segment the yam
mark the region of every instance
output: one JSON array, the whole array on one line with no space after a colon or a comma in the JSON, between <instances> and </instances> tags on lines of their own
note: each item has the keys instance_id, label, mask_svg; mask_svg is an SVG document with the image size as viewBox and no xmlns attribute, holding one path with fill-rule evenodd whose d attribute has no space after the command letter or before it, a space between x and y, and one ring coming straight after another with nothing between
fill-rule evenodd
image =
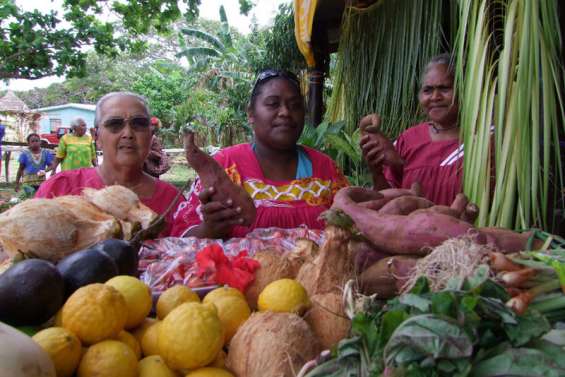
<instances>
[{"instance_id":1,"label":"yam","mask_svg":"<svg viewBox=\"0 0 565 377\"><path fill-rule=\"evenodd\" d=\"M329 349L341 340L347 337L349 333L351 322L345 315L342 294L338 291L333 291L327 293L311 296L312 309L306 313L305 319L312 329L324 349Z\"/></svg>"},{"instance_id":2,"label":"yam","mask_svg":"<svg viewBox=\"0 0 565 377\"><path fill-rule=\"evenodd\" d=\"M364 271L359 277L359 286L362 293L366 295L371 295L376 294L378 298L388 299L398 295L400 289L407 280L418 260L416 256L406 256L401 255L397 256L391 256L380 260Z\"/></svg>"},{"instance_id":3,"label":"yam","mask_svg":"<svg viewBox=\"0 0 565 377\"><path fill-rule=\"evenodd\" d=\"M326 239L319 252L317 257L312 261L304 264L300 270L296 279L302 284L310 296L329 292L344 286L347 281L353 277L353 256L347 245L351 236L348 231L332 226L328 226L325 231Z\"/></svg>"},{"instance_id":4,"label":"yam","mask_svg":"<svg viewBox=\"0 0 565 377\"><path fill-rule=\"evenodd\" d=\"M422 197L414 196L402 196L394 199L385 204L379 211L379 213L387 215L387 214L396 215L407 215L417 210L425 209L434 206L434 203L429 200Z\"/></svg>"},{"instance_id":5,"label":"yam","mask_svg":"<svg viewBox=\"0 0 565 377\"><path fill-rule=\"evenodd\" d=\"M251 225L255 221L256 211L253 200L244 188L232 182L222 167L211 157L198 148L194 141L194 132L186 132L184 141L185 145L186 158L190 166L195 170L199 177L203 188L208 188L213 187L215 191L212 196L212 200L224 203L231 199L234 208L241 207L241 217L244 221L242 225Z\"/></svg>"},{"instance_id":6,"label":"yam","mask_svg":"<svg viewBox=\"0 0 565 377\"><path fill-rule=\"evenodd\" d=\"M226 367L238 377L294 377L305 363L317 356L321 350L321 346L314 334L304 319L295 314L285 313L262 312L253 314L239 329L231 341L226 363Z\"/></svg>"},{"instance_id":7,"label":"yam","mask_svg":"<svg viewBox=\"0 0 565 377\"><path fill-rule=\"evenodd\" d=\"M257 310L257 300L259 295L268 284L274 281L285 278L294 278L294 270L292 265L288 259L279 253L270 250L266 250L261 252L256 253L254 259L258 261L261 266L255 273L255 278L252 284L248 288L245 293L249 307L253 310Z\"/></svg>"}]
</instances>

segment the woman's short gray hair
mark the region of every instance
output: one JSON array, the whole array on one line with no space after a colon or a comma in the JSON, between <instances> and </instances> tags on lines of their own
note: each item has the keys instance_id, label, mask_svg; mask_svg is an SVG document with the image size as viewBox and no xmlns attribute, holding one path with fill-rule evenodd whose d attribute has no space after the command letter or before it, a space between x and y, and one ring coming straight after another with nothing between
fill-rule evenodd
<instances>
[{"instance_id":1,"label":"woman's short gray hair","mask_svg":"<svg viewBox=\"0 0 565 377\"><path fill-rule=\"evenodd\" d=\"M448 74L452 77L455 77L455 67L454 60L452 55L448 53L442 53L431 58L426 65L423 71L421 81L423 84L424 77L428 72L431 68L437 65L444 65L447 69Z\"/></svg>"},{"instance_id":2,"label":"woman's short gray hair","mask_svg":"<svg viewBox=\"0 0 565 377\"><path fill-rule=\"evenodd\" d=\"M145 97L135 93L126 91L121 91L119 92L111 92L106 94L100 98L96 104L95 117L94 122L94 126L97 127L99 126L99 121L101 117L101 108L104 102L114 97L122 97L120 96L129 97L133 97L139 100L143 105L146 109L148 114L150 114L150 111L148 103Z\"/></svg>"},{"instance_id":3,"label":"woman's short gray hair","mask_svg":"<svg viewBox=\"0 0 565 377\"><path fill-rule=\"evenodd\" d=\"M70 128L73 129L79 126L84 125L86 126L86 122L83 118L79 117L77 117L73 119L70 124Z\"/></svg>"}]
</instances>

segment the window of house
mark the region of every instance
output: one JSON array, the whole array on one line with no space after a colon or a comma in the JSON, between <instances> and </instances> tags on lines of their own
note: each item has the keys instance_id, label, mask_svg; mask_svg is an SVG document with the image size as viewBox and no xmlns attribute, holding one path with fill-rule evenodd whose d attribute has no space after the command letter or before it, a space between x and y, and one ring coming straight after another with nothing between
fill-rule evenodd
<instances>
[{"instance_id":1,"label":"window of house","mask_svg":"<svg viewBox=\"0 0 565 377\"><path fill-rule=\"evenodd\" d=\"M60 118L50 118L49 123L50 121L50 128L51 132L55 132L58 128L62 126L62 122Z\"/></svg>"}]
</instances>

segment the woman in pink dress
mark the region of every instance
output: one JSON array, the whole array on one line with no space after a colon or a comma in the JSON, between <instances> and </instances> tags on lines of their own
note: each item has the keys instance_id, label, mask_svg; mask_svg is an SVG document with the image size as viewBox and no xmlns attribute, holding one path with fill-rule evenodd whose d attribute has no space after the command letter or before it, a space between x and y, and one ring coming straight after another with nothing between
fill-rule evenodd
<instances>
[{"instance_id":1,"label":"woman in pink dress","mask_svg":"<svg viewBox=\"0 0 565 377\"><path fill-rule=\"evenodd\" d=\"M449 54L442 54L431 59L425 70L418 98L421 106L427 116L427 121L414 126L403 132L394 143L396 154L384 153L387 147L369 135L362 136L361 143L363 154L372 172L375 191L390 187L410 188L413 183L419 182L424 196L437 204L450 205L457 194L462 190L461 185L463 154L463 146L459 141L458 106L453 89L454 73ZM370 113L360 121L360 125L378 124L378 116Z\"/></svg>"},{"instance_id":2,"label":"woman in pink dress","mask_svg":"<svg viewBox=\"0 0 565 377\"><path fill-rule=\"evenodd\" d=\"M95 124L98 130L97 144L103 150L103 161L98 167L84 168L62 172L50 178L41 185L35 196L41 198L50 198L65 195L79 195L84 188L94 188L98 189L111 185L123 185L136 193L142 202L157 213L162 214L177 197L178 190L172 185L166 182L156 179L143 171L143 164L149 152L152 135L150 125L149 109L144 98L136 94L125 92L115 92L104 95L98 102L96 107ZM167 225L161 236L166 236L170 234L172 219L172 214L177 210L173 207L166 217ZM172 205L176 206L183 200L178 200Z\"/></svg>"},{"instance_id":3,"label":"woman in pink dress","mask_svg":"<svg viewBox=\"0 0 565 377\"><path fill-rule=\"evenodd\" d=\"M239 216L240 208L234 208L229 204L216 202L209 200L214 188L201 187L199 179L195 181L189 199L180 206L174 217L173 235L206 238L223 238L241 236L256 228L274 227L289 228L304 226L314 229L323 229L323 223L319 219L320 214L331 206L334 194L349 183L330 158L321 152L296 144L304 127L305 107L298 80L295 75L285 71L267 70L260 73L253 88L247 114L254 131L254 142L226 148L214 155L214 159L225 169L232 181L243 187L251 195L257 209L256 221L249 227L241 226L242 220Z\"/></svg>"}]
</instances>

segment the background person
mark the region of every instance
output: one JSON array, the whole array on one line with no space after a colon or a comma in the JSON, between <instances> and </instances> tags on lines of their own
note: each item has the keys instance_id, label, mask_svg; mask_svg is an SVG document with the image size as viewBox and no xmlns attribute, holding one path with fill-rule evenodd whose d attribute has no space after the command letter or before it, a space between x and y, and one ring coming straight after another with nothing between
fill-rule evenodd
<instances>
[{"instance_id":1,"label":"background person","mask_svg":"<svg viewBox=\"0 0 565 377\"><path fill-rule=\"evenodd\" d=\"M143 203L157 213L162 214L177 197L178 190L172 185L166 182L155 179L143 171L143 164L149 152L151 136L149 109L144 98L136 94L127 92L115 92L104 95L98 102L96 106L95 124L98 130L97 142L103 153L104 158L100 166L63 171L42 183L35 197L50 198L65 195L79 195L85 187L99 189L111 185L121 185L130 189L135 192ZM160 236L169 235L174 208L166 217L167 226Z\"/></svg>"},{"instance_id":2,"label":"background person","mask_svg":"<svg viewBox=\"0 0 565 377\"><path fill-rule=\"evenodd\" d=\"M31 194L37 190L42 182L46 180L46 172L51 171L50 167L54 158L52 151L47 149L41 148L41 143L40 136L35 133L30 133L27 137L28 148L22 151L18 159L19 165L16 177L15 191L18 192L23 178L23 184L32 188L34 191L27 194Z\"/></svg>"},{"instance_id":3,"label":"background person","mask_svg":"<svg viewBox=\"0 0 565 377\"><path fill-rule=\"evenodd\" d=\"M319 214L331 206L334 194L348 183L331 158L324 154L308 147L296 145L304 127L305 105L298 79L294 74L285 71L267 70L260 73L253 88L247 111L248 120L254 131L254 141L225 148L214 155L214 159L223 167L233 182L242 186L251 195L257 209L256 221L250 227L240 226L239 208L233 208L231 204L212 201L213 188L203 188L197 178L188 200L180 206L180 210L175 215L173 235L193 236L203 238L219 238L243 236L253 229L269 227L294 228L304 225L314 229L323 229L324 224L319 218Z\"/></svg>"},{"instance_id":4,"label":"background person","mask_svg":"<svg viewBox=\"0 0 565 377\"><path fill-rule=\"evenodd\" d=\"M415 182L421 183L423 196L437 204L450 205L462 188L461 184L463 157L463 147L459 141L458 105L453 88L454 72L450 54L442 54L431 59L425 69L418 97L420 105L427 117L427 120L404 131L395 142L395 149L398 155L393 158L383 152L386 147L368 135L361 137L360 144L365 158L373 176L375 191L390 187L409 188ZM365 116L360 122L360 125L374 124L378 122L376 113Z\"/></svg>"},{"instance_id":5,"label":"background person","mask_svg":"<svg viewBox=\"0 0 565 377\"><path fill-rule=\"evenodd\" d=\"M86 167L97 166L97 160L92 137L86 133L87 127L86 122L81 118L75 118L71 123L71 127L72 133L62 136L57 147L55 159L52 166L54 172L61 162L61 171L76 169Z\"/></svg>"},{"instance_id":6,"label":"background person","mask_svg":"<svg viewBox=\"0 0 565 377\"><path fill-rule=\"evenodd\" d=\"M161 121L156 117L151 117L151 126L152 136L150 150L143 167L144 171L156 178L165 173L170 169L169 160L168 156L162 147L161 143L155 133L161 128Z\"/></svg>"}]
</instances>

